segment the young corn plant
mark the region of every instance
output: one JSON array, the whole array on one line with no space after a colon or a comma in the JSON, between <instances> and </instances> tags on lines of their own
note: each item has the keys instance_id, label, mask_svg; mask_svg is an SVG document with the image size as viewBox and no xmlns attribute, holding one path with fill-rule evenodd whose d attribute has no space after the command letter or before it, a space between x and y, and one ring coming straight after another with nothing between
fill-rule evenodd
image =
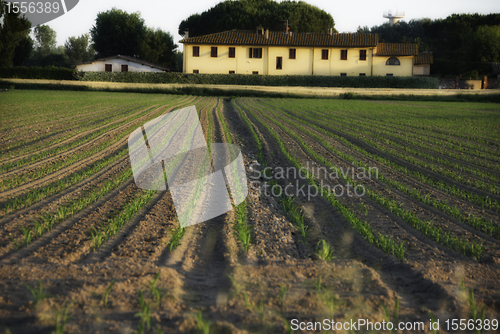
<instances>
[{"instance_id":1,"label":"young corn plant","mask_svg":"<svg viewBox=\"0 0 500 334\"><path fill-rule=\"evenodd\" d=\"M24 242L26 246L26 247L30 245L32 240L33 235L32 230L33 229L29 228L21 227L22 233L24 238Z\"/></svg>"},{"instance_id":2,"label":"young corn plant","mask_svg":"<svg viewBox=\"0 0 500 334\"><path fill-rule=\"evenodd\" d=\"M276 310L274 310L274 311L282 322L285 328L285 332L288 334L290 334L294 332L292 329L290 324L288 320L284 317L282 313Z\"/></svg>"},{"instance_id":3,"label":"young corn plant","mask_svg":"<svg viewBox=\"0 0 500 334\"><path fill-rule=\"evenodd\" d=\"M100 231L98 231L94 226L90 231L91 236L93 243L93 250L95 251L99 249L104 242L104 234Z\"/></svg>"},{"instance_id":4,"label":"young corn plant","mask_svg":"<svg viewBox=\"0 0 500 334\"><path fill-rule=\"evenodd\" d=\"M333 318L335 312L340 304L338 295L334 294L332 294L326 290L326 289L322 284L321 280L321 276L318 277L318 278L313 284L316 289L316 292L319 298L324 302L330 313L330 317Z\"/></svg>"},{"instance_id":5,"label":"young corn plant","mask_svg":"<svg viewBox=\"0 0 500 334\"><path fill-rule=\"evenodd\" d=\"M234 233L237 238L240 242L244 251L247 253L251 245L252 240L251 233L252 229L250 225L247 224L247 214L246 203L244 202L235 207L235 211L236 215L235 221L233 224Z\"/></svg>"},{"instance_id":6,"label":"young corn plant","mask_svg":"<svg viewBox=\"0 0 500 334\"><path fill-rule=\"evenodd\" d=\"M139 318L139 324L138 328L137 333L141 334L145 333L146 329L149 330L151 326L151 316L150 307L148 303L144 300L144 298L142 290L140 290L139 295L140 312L136 313L135 316Z\"/></svg>"},{"instance_id":7,"label":"young corn plant","mask_svg":"<svg viewBox=\"0 0 500 334\"><path fill-rule=\"evenodd\" d=\"M38 284L38 288L33 287L29 286L31 285L25 284L26 288L30 291L34 299L34 303L36 307L41 301L42 301L45 299L50 297L50 295L44 293L43 291L43 287L41 281L39 281Z\"/></svg>"},{"instance_id":8,"label":"young corn plant","mask_svg":"<svg viewBox=\"0 0 500 334\"><path fill-rule=\"evenodd\" d=\"M109 305L109 295L114 284L115 284L115 280L114 278L105 290L101 297L101 299L105 308L107 308Z\"/></svg>"},{"instance_id":9,"label":"young corn plant","mask_svg":"<svg viewBox=\"0 0 500 334\"><path fill-rule=\"evenodd\" d=\"M388 322L392 321L394 323L399 323L399 300L400 299L396 298L394 309L392 313L387 309L383 303L381 303L381 307L383 311L385 320ZM391 333L395 333L397 329L393 329L391 332Z\"/></svg>"},{"instance_id":10,"label":"young corn plant","mask_svg":"<svg viewBox=\"0 0 500 334\"><path fill-rule=\"evenodd\" d=\"M61 308L57 310L55 320L55 330L51 333L54 334L63 334L65 328L67 324L71 319L72 318L72 314L70 313L70 309L72 305L72 303L68 303L70 304L63 304Z\"/></svg>"},{"instance_id":11,"label":"young corn plant","mask_svg":"<svg viewBox=\"0 0 500 334\"><path fill-rule=\"evenodd\" d=\"M462 278L460 281L461 288L467 296L467 301L469 305L470 309L470 319L473 319L475 324L477 320L481 320L481 323L484 323L485 317L485 304L481 309L481 311L479 311L478 307L475 302L474 293L473 289L468 289L465 285L465 284ZM482 330L478 330L475 332L479 334L483 332Z\"/></svg>"},{"instance_id":12,"label":"young corn plant","mask_svg":"<svg viewBox=\"0 0 500 334\"><path fill-rule=\"evenodd\" d=\"M197 328L197 329L201 331L204 334L209 334L210 332L210 322L207 320L203 318L203 315L201 310L199 310L196 315L195 320L196 318Z\"/></svg>"},{"instance_id":13,"label":"young corn plant","mask_svg":"<svg viewBox=\"0 0 500 334\"><path fill-rule=\"evenodd\" d=\"M170 252L171 252L179 246L182 238L185 233L185 228L179 226L179 227L171 229L172 235L170 240L167 244L167 246Z\"/></svg>"},{"instance_id":14,"label":"young corn plant","mask_svg":"<svg viewBox=\"0 0 500 334\"><path fill-rule=\"evenodd\" d=\"M162 299L167 295L162 290L157 287L157 284L160 274L159 272L152 281L148 281L148 288L151 295L156 303L157 303L158 307L160 307Z\"/></svg>"},{"instance_id":15,"label":"young corn plant","mask_svg":"<svg viewBox=\"0 0 500 334\"><path fill-rule=\"evenodd\" d=\"M326 261L330 261L334 258L333 253L333 248L323 239L318 242L318 246L319 244L321 246L317 248L316 253L318 257Z\"/></svg>"},{"instance_id":16,"label":"young corn plant","mask_svg":"<svg viewBox=\"0 0 500 334\"><path fill-rule=\"evenodd\" d=\"M241 291L241 288L234 278L231 275L227 274L227 277L231 280L234 291L234 296L239 296Z\"/></svg>"},{"instance_id":17,"label":"young corn plant","mask_svg":"<svg viewBox=\"0 0 500 334\"><path fill-rule=\"evenodd\" d=\"M285 285L279 284L280 290L278 296L278 300L282 311L284 310L285 300L285 296L287 291L287 287Z\"/></svg>"}]
</instances>

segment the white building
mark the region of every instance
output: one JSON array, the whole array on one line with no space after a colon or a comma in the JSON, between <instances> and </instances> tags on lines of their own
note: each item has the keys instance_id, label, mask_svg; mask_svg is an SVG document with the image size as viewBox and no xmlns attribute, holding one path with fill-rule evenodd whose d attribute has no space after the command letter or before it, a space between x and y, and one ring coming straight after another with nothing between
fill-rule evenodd
<instances>
[{"instance_id":1,"label":"white building","mask_svg":"<svg viewBox=\"0 0 500 334\"><path fill-rule=\"evenodd\" d=\"M116 55L91 61L76 65L76 69L79 71L88 72L160 72L171 71L168 68L152 63L138 59L138 58L120 55Z\"/></svg>"}]
</instances>

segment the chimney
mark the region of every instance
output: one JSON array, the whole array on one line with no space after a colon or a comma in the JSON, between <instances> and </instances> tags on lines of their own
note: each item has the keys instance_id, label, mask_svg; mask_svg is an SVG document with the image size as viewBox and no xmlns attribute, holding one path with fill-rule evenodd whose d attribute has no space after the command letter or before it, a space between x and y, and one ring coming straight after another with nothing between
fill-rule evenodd
<instances>
[{"instance_id":1,"label":"chimney","mask_svg":"<svg viewBox=\"0 0 500 334\"><path fill-rule=\"evenodd\" d=\"M329 35L333 35L333 28L328 28L328 33Z\"/></svg>"},{"instance_id":2,"label":"chimney","mask_svg":"<svg viewBox=\"0 0 500 334\"><path fill-rule=\"evenodd\" d=\"M265 39L269 39L269 31L267 28L265 31Z\"/></svg>"},{"instance_id":3,"label":"chimney","mask_svg":"<svg viewBox=\"0 0 500 334\"><path fill-rule=\"evenodd\" d=\"M189 38L189 30L187 27L184 32L184 38L187 39Z\"/></svg>"}]
</instances>

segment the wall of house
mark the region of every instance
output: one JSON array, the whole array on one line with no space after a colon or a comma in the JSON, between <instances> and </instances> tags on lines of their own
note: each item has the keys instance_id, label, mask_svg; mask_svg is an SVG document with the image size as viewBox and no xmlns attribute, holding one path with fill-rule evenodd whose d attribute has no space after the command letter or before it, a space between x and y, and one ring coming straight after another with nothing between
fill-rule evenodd
<instances>
[{"instance_id":1,"label":"wall of house","mask_svg":"<svg viewBox=\"0 0 500 334\"><path fill-rule=\"evenodd\" d=\"M396 57L400 60L400 65L386 65L386 61L391 57L388 56L374 56L373 59L373 75L378 76L385 76L390 73L394 76L412 76L413 72L413 56L402 57L400 56Z\"/></svg>"},{"instance_id":2,"label":"wall of house","mask_svg":"<svg viewBox=\"0 0 500 334\"><path fill-rule=\"evenodd\" d=\"M386 60L390 57L375 57L373 48L348 48L347 60L341 60L341 50L346 48L328 48L329 56L327 60L322 59L322 48L296 47L296 59L289 59L289 47L274 47L262 46L262 58L258 59L249 57L249 48L254 46L243 45L230 47L235 47L235 58L229 58L229 45L218 45L218 57L211 57L211 45L190 45L186 44L184 50L184 72L191 73L197 69L199 73L214 74L228 74L230 70L238 74L252 74L255 70L258 74L281 75L311 75L340 76L342 72L349 76L358 76L363 72L366 76L375 75L385 76L389 72L396 76L412 76L413 70L413 57L398 57L402 65L385 65ZM199 57L193 57L193 46L199 46L200 50ZM367 50L366 60L360 60L359 50ZM276 68L277 57L282 57L282 70Z\"/></svg>"},{"instance_id":3,"label":"wall of house","mask_svg":"<svg viewBox=\"0 0 500 334\"><path fill-rule=\"evenodd\" d=\"M187 73L193 73L194 70L198 70L200 74L227 74L231 71L234 71L239 74L252 74L255 70L260 74L265 74L267 69L267 47L262 47L262 58L249 58L249 46L233 46L217 45L218 51L217 57L211 57L211 45L185 45L184 51L185 55L185 66L184 71ZM198 46L200 50L199 53L199 57L193 57L193 46ZM229 47L235 47L235 58L229 58Z\"/></svg>"},{"instance_id":4,"label":"wall of house","mask_svg":"<svg viewBox=\"0 0 500 334\"><path fill-rule=\"evenodd\" d=\"M371 75L371 61L373 54L373 49L369 48L347 48L348 52L347 53L347 60L341 60L341 50L346 48L328 48L328 60L322 59L322 50L325 48L314 48L314 75L339 76L344 73L348 76L359 76L360 73L365 73L366 77ZM359 53L360 50L367 50L366 60L360 60Z\"/></svg>"},{"instance_id":5,"label":"wall of house","mask_svg":"<svg viewBox=\"0 0 500 334\"><path fill-rule=\"evenodd\" d=\"M269 47L269 68L268 75L312 75L312 64L311 60L312 56L312 51L310 48L300 47ZM290 48L296 49L296 55L295 59L289 59L289 52ZM276 68L277 62L277 57L282 57L282 69L280 70Z\"/></svg>"},{"instance_id":6,"label":"wall of house","mask_svg":"<svg viewBox=\"0 0 500 334\"><path fill-rule=\"evenodd\" d=\"M115 59L111 59L104 61L96 61L90 64L84 64L76 66L77 70L81 71L90 72L96 72L105 71L105 64L112 64L112 72L121 72L121 65L128 65L128 72L162 72L162 70L130 61L123 59L117 58Z\"/></svg>"}]
</instances>

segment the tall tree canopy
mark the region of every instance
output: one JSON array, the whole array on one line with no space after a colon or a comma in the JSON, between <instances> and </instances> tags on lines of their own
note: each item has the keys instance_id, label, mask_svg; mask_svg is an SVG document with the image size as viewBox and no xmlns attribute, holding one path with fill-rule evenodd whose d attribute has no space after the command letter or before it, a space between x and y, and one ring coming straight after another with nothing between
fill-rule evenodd
<instances>
[{"instance_id":1,"label":"tall tree canopy","mask_svg":"<svg viewBox=\"0 0 500 334\"><path fill-rule=\"evenodd\" d=\"M144 39L141 50L141 58L151 62L171 68L175 67L176 59L174 50L178 47L174 44L172 35L159 29L155 30L148 28L145 39Z\"/></svg>"},{"instance_id":2,"label":"tall tree canopy","mask_svg":"<svg viewBox=\"0 0 500 334\"><path fill-rule=\"evenodd\" d=\"M379 26L358 28L358 32L378 33L381 41L394 43L403 42L414 42L419 44L420 51L432 51L434 55L433 73L447 75L456 75L472 71L477 71L483 74L488 74L491 70L490 62L500 62L499 38L500 14L489 14L485 15L475 14L453 14L444 19L432 20L428 19L412 20L408 22L402 21L396 25L383 24Z\"/></svg>"},{"instance_id":3,"label":"tall tree canopy","mask_svg":"<svg viewBox=\"0 0 500 334\"><path fill-rule=\"evenodd\" d=\"M56 50L56 32L51 28L47 25L40 25L35 27L34 31L35 39L35 50L38 54L38 56L43 57L47 56L52 53Z\"/></svg>"},{"instance_id":4,"label":"tall tree canopy","mask_svg":"<svg viewBox=\"0 0 500 334\"><path fill-rule=\"evenodd\" d=\"M90 44L90 38L89 34L85 34L78 37L69 37L65 43L65 54L70 64L75 65L93 59L95 52L93 48Z\"/></svg>"},{"instance_id":5,"label":"tall tree canopy","mask_svg":"<svg viewBox=\"0 0 500 334\"><path fill-rule=\"evenodd\" d=\"M93 46L96 52L98 57L105 57L119 54L131 56L139 56L141 52L141 46L147 32L147 28L144 21L141 17L139 13L134 13L130 14L118 9L114 8L105 12L100 12L97 16L95 24L90 31L93 42Z\"/></svg>"},{"instance_id":6,"label":"tall tree canopy","mask_svg":"<svg viewBox=\"0 0 500 334\"><path fill-rule=\"evenodd\" d=\"M182 21L179 26L178 33L184 37L185 29L189 29L189 36L196 36L229 30L234 29L254 29L259 26L272 30L278 31L284 29L286 20L288 20L288 24L291 31L300 32L326 32L328 28L334 27L334 21L331 15L323 10L302 1L284 1L279 3L271 0L227 0L200 14L195 14Z\"/></svg>"},{"instance_id":7,"label":"tall tree canopy","mask_svg":"<svg viewBox=\"0 0 500 334\"><path fill-rule=\"evenodd\" d=\"M97 57L106 57L118 54L138 57L144 60L168 67L175 67L175 50L177 46L173 41L172 35L159 29L154 30L147 27L144 20L139 13L134 13L130 14L118 9L114 8L106 12L102 12L98 14L95 25L91 28L91 35L93 42L93 48L97 53Z\"/></svg>"},{"instance_id":8,"label":"tall tree canopy","mask_svg":"<svg viewBox=\"0 0 500 334\"><path fill-rule=\"evenodd\" d=\"M26 19L21 17L19 13L8 12L6 4L4 1L0 0L0 66L4 67L8 66L12 66L16 49L23 40L27 38L32 24Z\"/></svg>"}]
</instances>

